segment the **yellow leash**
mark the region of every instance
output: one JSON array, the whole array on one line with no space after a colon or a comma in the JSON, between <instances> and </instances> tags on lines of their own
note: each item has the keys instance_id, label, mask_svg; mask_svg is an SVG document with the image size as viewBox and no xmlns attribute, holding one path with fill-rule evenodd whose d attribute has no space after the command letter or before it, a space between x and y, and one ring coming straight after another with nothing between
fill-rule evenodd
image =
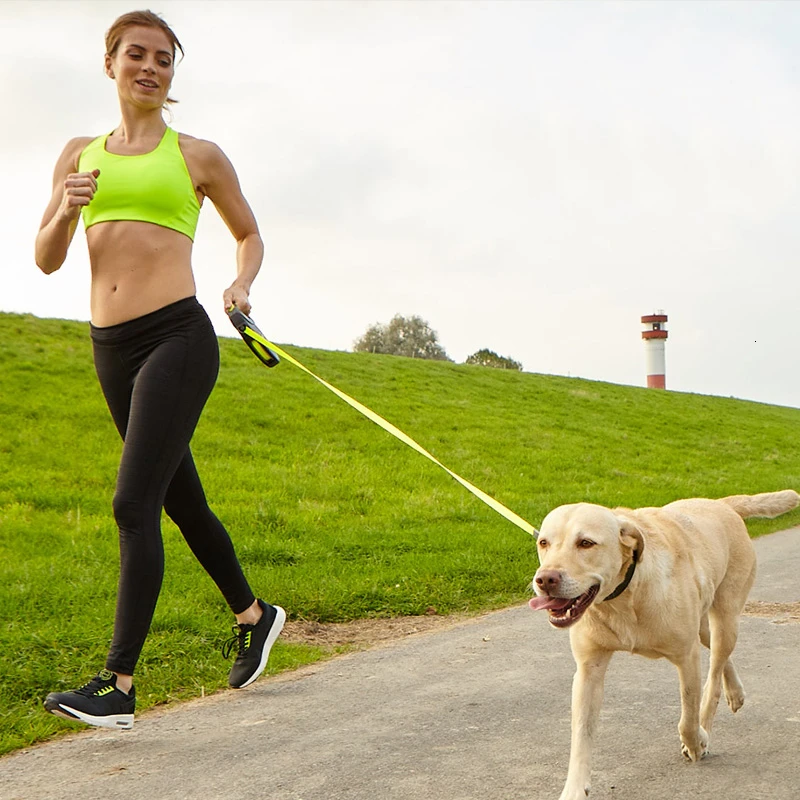
<instances>
[{"instance_id":1,"label":"yellow leash","mask_svg":"<svg viewBox=\"0 0 800 800\"><path fill-rule=\"evenodd\" d=\"M402 442L415 450L441 468L465 488L499 514L530 535L535 537L538 533L532 525L498 501L447 467L414 440L375 412L318 376L288 353L267 339L249 318L236 308L228 312L232 322L253 352L268 366L273 366L278 363L274 356L284 359L309 375L353 408ZM266 352L260 352L260 348L265 348Z\"/></svg>"}]
</instances>

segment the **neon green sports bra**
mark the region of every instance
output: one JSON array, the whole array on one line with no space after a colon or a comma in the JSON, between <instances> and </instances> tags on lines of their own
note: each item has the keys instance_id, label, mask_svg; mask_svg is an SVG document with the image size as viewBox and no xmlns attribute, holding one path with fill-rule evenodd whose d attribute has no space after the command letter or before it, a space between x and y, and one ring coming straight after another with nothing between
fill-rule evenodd
<instances>
[{"instance_id":1,"label":"neon green sports bra","mask_svg":"<svg viewBox=\"0 0 800 800\"><path fill-rule=\"evenodd\" d=\"M104 148L108 134L98 137L88 144L81 154L78 166L80 172L100 169L97 191L89 204L82 209L85 228L107 221L144 221L175 230L194 240L200 208L190 175L178 143L178 132L168 127L154 151L138 155L121 155L110 153Z\"/></svg>"}]
</instances>

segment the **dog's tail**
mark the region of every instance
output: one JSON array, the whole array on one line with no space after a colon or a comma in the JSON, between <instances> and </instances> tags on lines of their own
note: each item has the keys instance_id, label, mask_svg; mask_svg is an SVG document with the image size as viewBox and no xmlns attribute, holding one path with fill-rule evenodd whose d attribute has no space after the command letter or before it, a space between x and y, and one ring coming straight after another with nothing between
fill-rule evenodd
<instances>
[{"instance_id":1,"label":"dog's tail","mask_svg":"<svg viewBox=\"0 0 800 800\"><path fill-rule=\"evenodd\" d=\"M724 497L720 500L728 505L743 518L758 517L764 517L773 518L789 511L800 505L800 496L795 490L787 489L788 490L752 495L740 495Z\"/></svg>"}]
</instances>

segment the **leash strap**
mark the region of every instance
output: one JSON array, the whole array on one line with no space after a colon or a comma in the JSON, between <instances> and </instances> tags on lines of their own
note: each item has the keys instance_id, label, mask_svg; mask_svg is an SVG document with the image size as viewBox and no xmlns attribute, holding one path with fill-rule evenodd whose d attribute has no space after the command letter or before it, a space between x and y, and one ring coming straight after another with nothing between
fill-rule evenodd
<instances>
[{"instance_id":1,"label":"leash strap","mask_svg":"<svg viewBox=\"0 0 800 800\"><path fill-rule=\"evenodd\" d=\"M292 356L270 341L253 325L245 324L244 330L240 330L246 342L248 337L263 347L287 361L309 375L342 400L383 429L440 467L465 488L499 514L530 535L535 537L538 533L533 526L501 503L448 468L414 440L395 426L373 411L315 374Z\"/></svg>"}]
</instances>

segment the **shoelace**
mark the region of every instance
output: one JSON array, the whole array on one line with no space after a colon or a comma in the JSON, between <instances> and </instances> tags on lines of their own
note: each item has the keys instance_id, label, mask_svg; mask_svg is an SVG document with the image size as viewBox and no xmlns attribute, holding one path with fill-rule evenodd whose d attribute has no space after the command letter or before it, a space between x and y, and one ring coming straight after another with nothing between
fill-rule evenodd
<instances>
[{"instance_id":1,"label":"shoelace","mask_svg":"<svg viewBox=\"0 0 800 800\"><path fill-rule=\"evenodd\" d=\"M234 635L223 643L222 648L222 654L225 659L230 657L234 647L238 647L237 653L237 657L243 656L249 648L252 630L254 626L243 624L234 624L231 629Z\"/></svg>"},{"instance_id":2,"label":"shoelace","mask_svg":"<svg viewBox=\"0 0 800 800\"><path fill-rule=\"evenodd\" d=\"M97 675L84 685L77 689L75 693L89 697L94 695L98 691L105 687L106 685L110 685L109 679L104 679L101 675Z\"/></svg>"}]
</instances>

